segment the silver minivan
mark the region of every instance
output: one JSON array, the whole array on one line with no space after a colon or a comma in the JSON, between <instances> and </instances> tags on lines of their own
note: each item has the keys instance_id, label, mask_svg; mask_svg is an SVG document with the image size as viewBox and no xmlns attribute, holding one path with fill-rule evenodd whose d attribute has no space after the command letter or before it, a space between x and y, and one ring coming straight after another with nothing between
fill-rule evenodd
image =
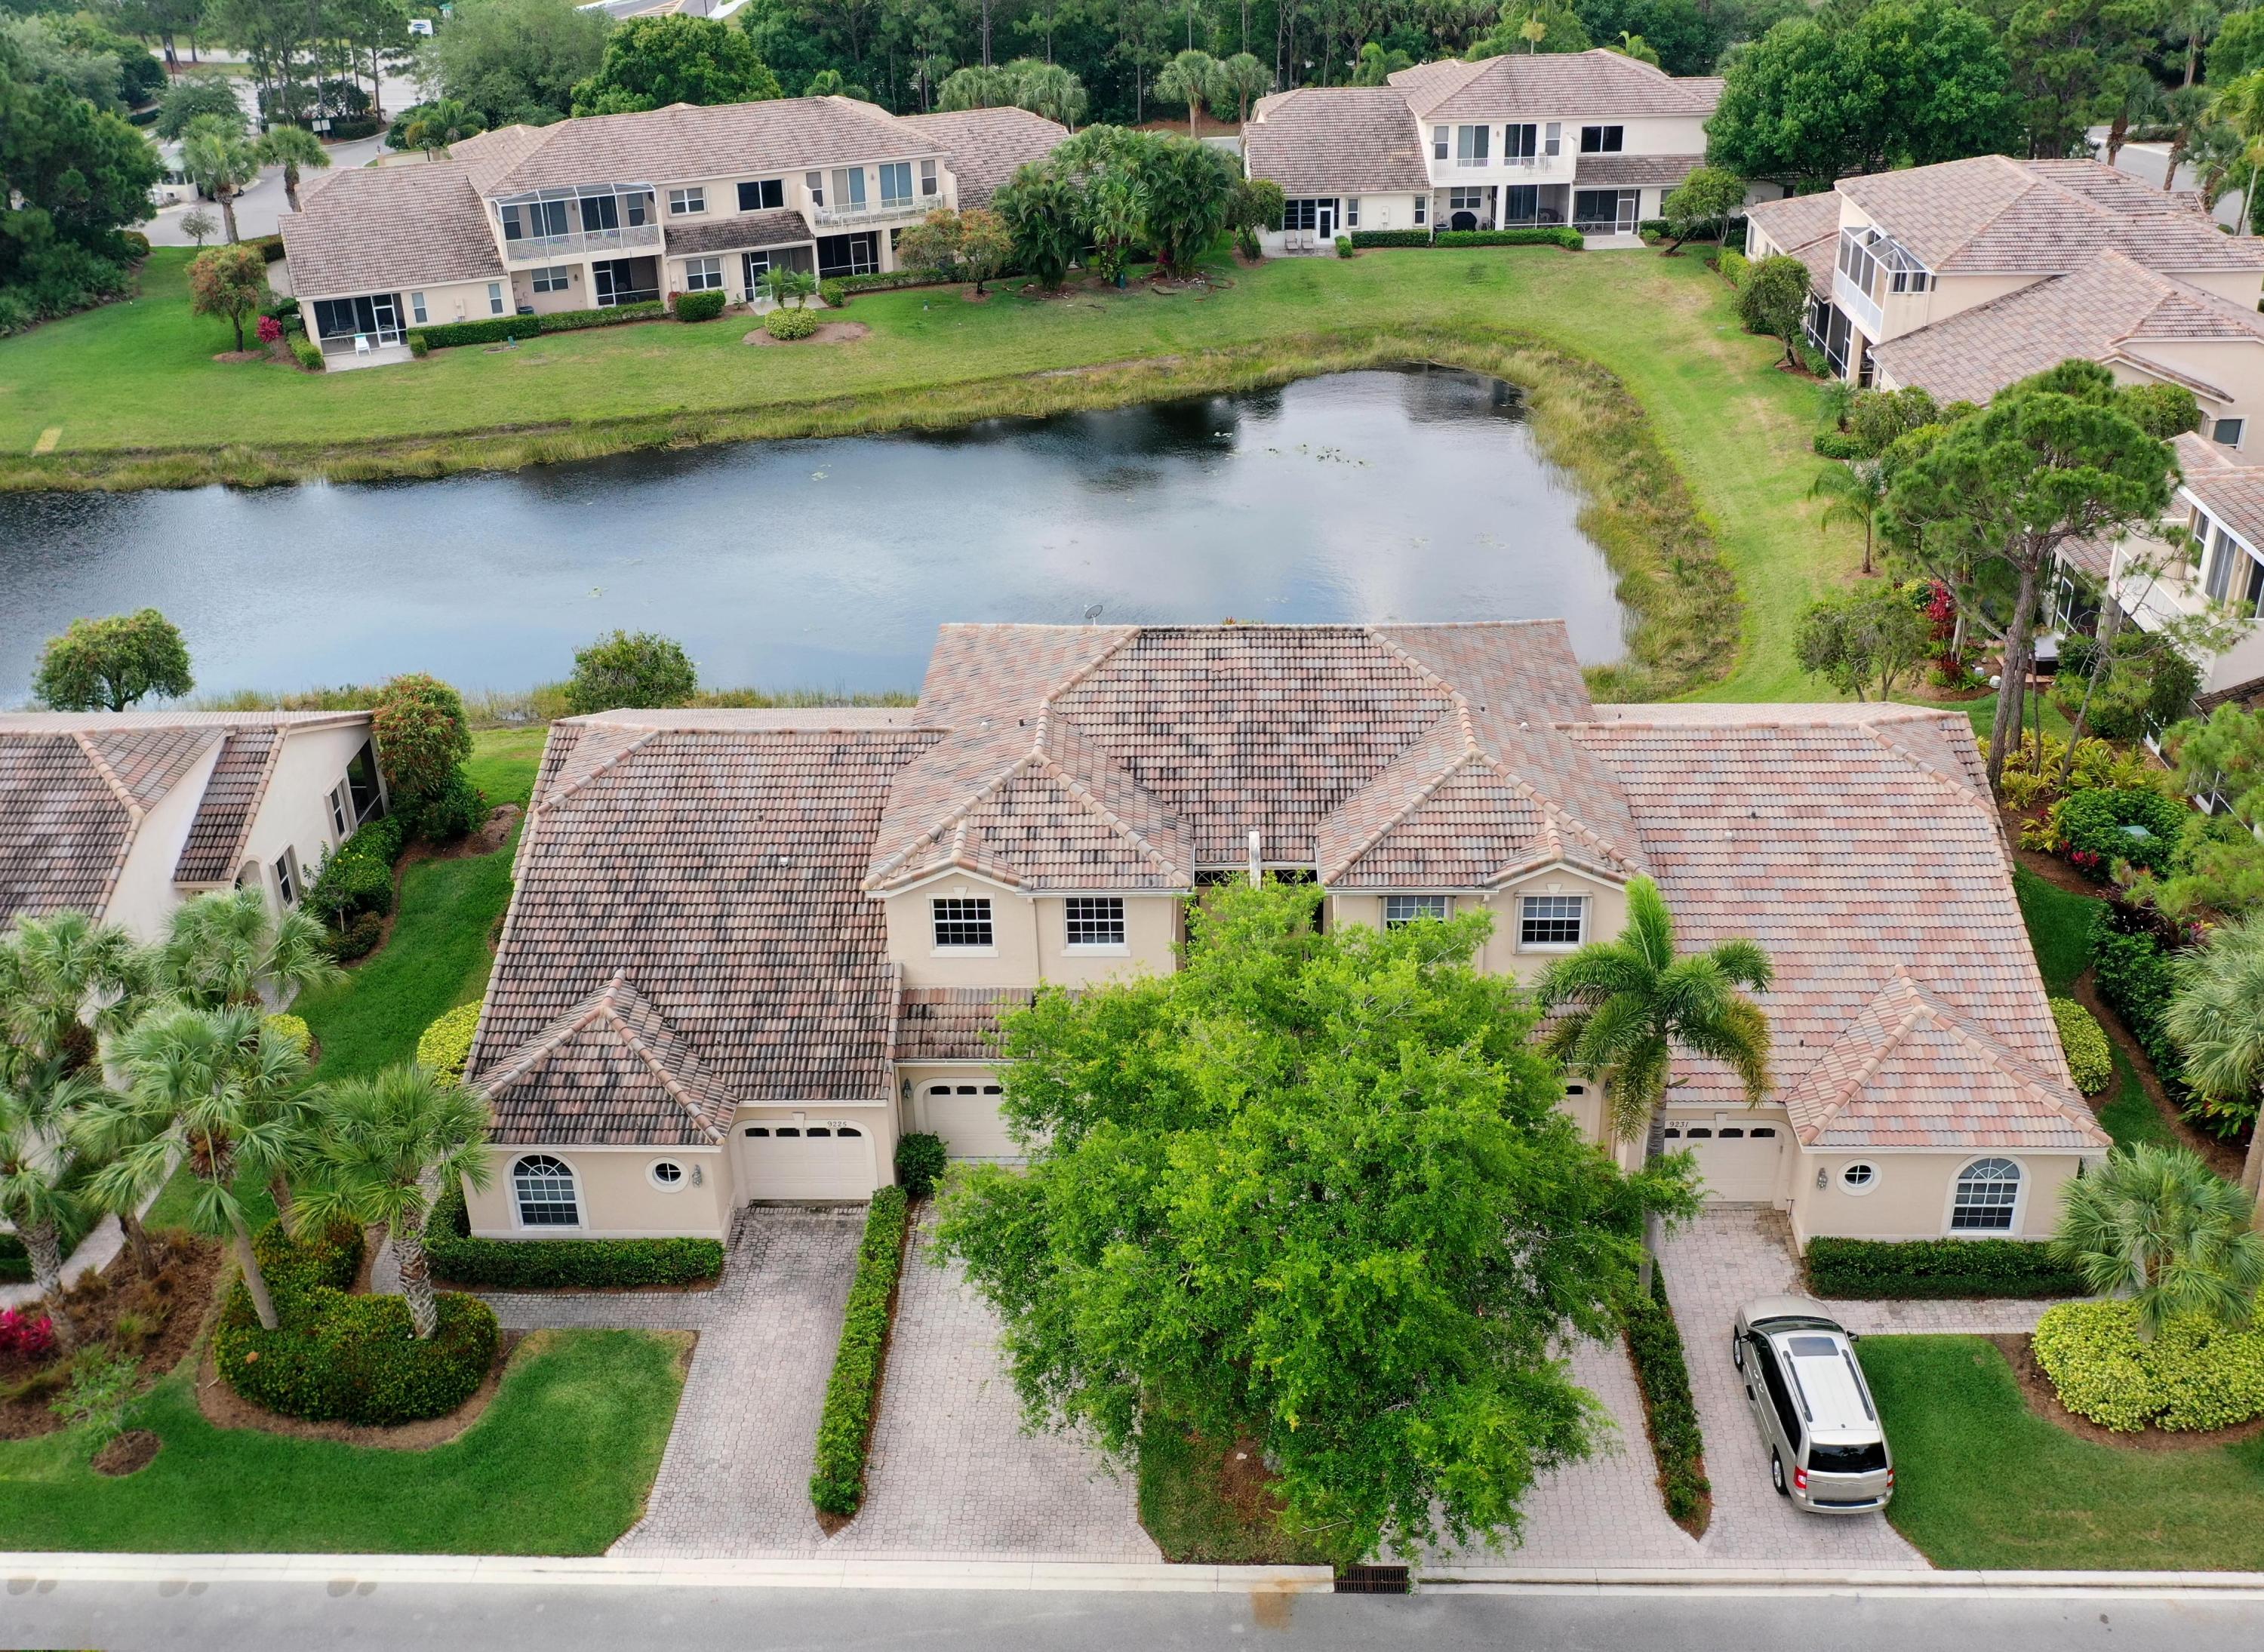
<instances>
[{"instance_id":1,"label":"silver minivan","mask_svg":"<svg viewBox=\"0 0 2264 1652\"><path fill-rule=\"evenodd\" d=\"M1731 1354L1769 1459L1774 1487L1803 1510L1822 1514L1858 1514L1883 1509L1892 1495L1895 1473L1883 1428L1852 1344L1854 1339L1814 1301L1792 1295L1755 1300L1740 1313L1733 1330Z\"/></svg>"}]
</instances>

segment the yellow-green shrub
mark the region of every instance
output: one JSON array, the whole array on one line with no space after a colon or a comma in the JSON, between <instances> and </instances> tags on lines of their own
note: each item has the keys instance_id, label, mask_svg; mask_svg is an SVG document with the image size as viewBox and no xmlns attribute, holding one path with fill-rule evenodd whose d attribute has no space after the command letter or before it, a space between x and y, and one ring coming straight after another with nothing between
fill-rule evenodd
<instances>
[{"instance_id":1,"label":"yellow-green shrub","mask_svg":"<svg viewBox=\"0 0 2264 1652\"><path fill-rule=\"evenodd\" d=\"M289 1044L303 1055L308 1052L312 1044L311 1031L306 1020L296 1014L279 1013L265 1017L265 1025L269 1032Z\"/></svg>"},{"instance_id":2,"label":"yellow-green shrub","mask_svg":"<svg viewBox=\"0 0 2264 1652\"><path fill-rule=\"evenodd\" d=\"M2140 1340L2137 1308L2126 1301L2093 1301L2059 1305L2043 1314L2034 1337L2035 1353L2063 1402L2072 1412L2115 1431L2134 1432L2149 1426L2173 1431L2205 1431L2232 1426L2264 1414L2264 1330L2229 1330L2198 1315L2173 1320L2152 1343Z\"/></svg>"},{"instance_id":3,"label":"yellow-green shrub","mask_svg":"<svg viewBox=\"0 0 2264 1652\"><path fill-rule=\"evenodd\" d=\"M477 1000L447 1011L431 1023L419 1037L416 1054L417 1062L442 1078L454 1080L462 1077L476 1029L481 1006Z\"/></svg>"},{"instance_id":4,"label":"yellow-green shrub","mask_svg":"<svg viewBox=\"0 0 2264 1652\"><path fill-rule=\"evenodd\" d=\"M2072 998L2052 997L2050 1002L2059 1040L2077 1087L2086 1095L2096 1094L2106 1087L2114 1075L2110 1045L2098 1021L2083 1005Z\"/></svg>"}]
</instances>

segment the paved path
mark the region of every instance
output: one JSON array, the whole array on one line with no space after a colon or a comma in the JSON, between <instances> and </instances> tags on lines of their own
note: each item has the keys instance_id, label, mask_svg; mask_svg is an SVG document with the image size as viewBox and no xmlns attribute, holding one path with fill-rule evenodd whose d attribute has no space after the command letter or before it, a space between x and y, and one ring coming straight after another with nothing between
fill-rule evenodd
<instances>
[{"instance_id":1,"label":"paved path","mask_svg":"<svg viewBox=\"0 0 2264 1652\"><path fill-rule=\"evenodd\" d=\"M105 1215L82 1239L80 1244L64 1262L62 1271L63 1286L68 1291L88 1273L105 1268L123 1247L123 1232L116 1215ZM0 1311L26 1303L42 1294L37 1284L28 1281L0 1286Z\"/></svg>"}]
</instances>

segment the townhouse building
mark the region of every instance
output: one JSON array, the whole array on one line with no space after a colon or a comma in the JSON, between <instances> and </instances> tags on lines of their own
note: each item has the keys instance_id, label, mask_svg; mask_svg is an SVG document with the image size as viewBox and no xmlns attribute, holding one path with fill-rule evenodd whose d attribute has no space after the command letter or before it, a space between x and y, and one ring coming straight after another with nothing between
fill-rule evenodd
<instances>
[{"instance_id":1,"label":"townhouse building","mask_svg":"<svg viewBox=\"0 0 2264 1652\"><path fill-rule=\"evenodd\" d=\"M280 222L290 276L309 335L329 353L396 346L418 325L615 306L709 290L747 301L774 264L828 278L891 272L900 230L935 209L982 206L1022 163L1041 157L1067 135L1064 128L1020 109L990 109L945 116L899 117L845 97L820 97L575 119L542 127L507 127L461 141L433 163L387 165L328 173Z\"/></svg>"},{"instance_id":2,"label":"townhouse building","mask_svg":"<svg viewBox=\"0 0 2264 1652\"><path fill-rule=\"evenodd\" d=\"M1694 1154L1712 1198L1781 1209L1801 1235L2044 1235L2061 1187L2108 1143L2068 1078L1969 722L1941 709L1883 705L1594 706L1559 621L1465 625L943 627L916 706L881 710L613 712L554 724L521 839L516 886L468 1072L494 1108L496 1177L468 1200L473 1229L491 1236L722 1235L747 1200L860 1199L888 1182L899 1135L932 1131L956 1158L1012 1159L1027 1150L1002 1115L998 1018L1049 983L1073 990L1176 967L1187 902L1220 880L1280 876L1318 885L1324 924L1397 925L1476 910L1494 919L1479 966L1530 982L1551 960L1622 926L1630 879L1657 880L1690 947L1749 936L1771 955L1774 1089L1758 1107L1718 1063L1678 1058L1667 1134ZM1597 1142L1629 1162L1639 1148L1608 1140L1600 1086L1569 1074L1563 1105Z\"/></svg>"},{"instance_id":3,"label":"townhouse building","mask_svg":"<svg viewBox=\"0 0 2264 1652\"><path fill-rule=\"evenodd\" d=\"M1382 87L1299 88L1259 100L1244 130L1247 175L1279 183L1288 199L1284 235L1309 235L1323 244L1341 232L1374 229L1467 230L1569 224L1591 235L1629 236L1704 159L1705 125L1721 95L1718 77L1673 77L1651 64L1600 49L1578 54L1511 54L1474 62L1447 59L1399 71Z\"/></svg>"}]
</instances>

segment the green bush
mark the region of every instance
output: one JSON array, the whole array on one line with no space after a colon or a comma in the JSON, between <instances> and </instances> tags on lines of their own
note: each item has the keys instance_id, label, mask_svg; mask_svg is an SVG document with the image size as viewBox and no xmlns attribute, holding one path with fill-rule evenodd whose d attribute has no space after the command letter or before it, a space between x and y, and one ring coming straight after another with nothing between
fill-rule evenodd
<instances>
[{"instance_id":1,"label":"green bush","mask_svg":"<svg viewBox=\"0 0 2264 1652\"><path fill-rule=\"evenodd\" d=\"M395 896L394 869L402 848L402 824L394 816L384 816L366 822L323 859L306 895L306 904L326 919L333 928L343 928L352 918L364 913L387 914L392 910Z\"/></svg>"},{"instance_id":2,"label":"green bush","mask_svg":"<svg viewBox=\"0 0 2264 1652\"><path fill-rule=\"evenodd\" d=\"M278 1013L265 1016L262 1023L269 1032L287 1043L303 1057L311 1048L313 1040L310 1027L303 1018L295 1014Z\"/></svg>"},{"instance_id":3,"label":"green bush","mask_svg":"<svg viewBox=\"0 0 2264 1652\"><path fill-rule=\"evenodd\" d=\"M477 829L484 821L487 810L485 796L461 767L447 778L438 794L417 803L404 803L399 814L405 830L424 842L454 842Z\"/></svg>"},{"instance_id":4,"label":"green bush","mask_svg":"<svg viewBox=\"0 0 2264 1652\"><path fill-rule=\"evenodd\" d=\"M2078 1275L2053 1260L2045 1244L2009 1239L1949 1239L1891 1242L1818 1236L1810 1241L1804 1260L1810 1289L1818 1296L1842 1300L2003 1298L2043 1298L2086 1294L2086 1288Z\"/></svg>"},{"instance_id":5,"label":"green bush","mask_svg":"<svg viewBox=\"0 0 2264 1652\"><path fill-rule=\"evenodd\" d=\"M1735 248L1723 248L1716 262L1716 269L1734 286L1741 286L1749 267L1749 261L1742 251Z\"/></svg>"},{"instance_id":6,"label":"green bush","mask_svg":"<svg viewBox=\"0 0 2264 1652\"><path fill-rule=\"evenodd\" d=\"M439 349L500 342L507 338L525 340L544 334L660 319L668 315L668 306L659 300L601 308L562 311L537 315L513 315L465 322L429 325L409 335L413 352L417 338L423 337L428 348Z\"/></svg>"},{"instance_id":7,"label":"green bush","mask_svg":"<svg viewBox=\"0 0 2264 1652\"><path fill-rule=\"evenodd\" d=\"M946 1145L939 1135L924 1133L910 1133L898 1139L894 1159L896 1178L909 1198L922 1198L931 1193L942 1178L947 1163Z\"/></svg>"},{"instance_id":8,"label":"green bush","mask_svg":"<svg viewBox=\"0 0 2264 1652\"><path fill-rule=\"evenodd\" d=\"M1437 234L1433 244L1442 247L1553 245L1572 250L1581 250L1586 243L1581 232L1568 226L1546 226L1498 230L1442 231Z\"/></svg>"},{"instance_id":9,"label":"green bush","mask_svg":"<svg viewBox=\"0 0 2264 1652\"><path fill-rule=\"evenodd\" d=\"M697 692L696 669L681 645L671 639L649 632L629 634L618 629L576 652L574 670L565 694L570 714L585 715L610 709L668 707L689 704Z\"/></svg>"},{"instance_id":10,"label":"green bush","mask_svg":"<svg viewBox=\"0 0 2264 1652\"><path fill-rule=\"evenodd\" d=\"M2174 1318L2151 1344L2140 1339L2137 1308L2127 1301L2106 1300L2064 1304L2049 1310L2040 1321L2032 1343L2037 1359L2069 1410L2115 1431L2134 1432L2149 1426L2172 1431L2206 1431L2233 1426L2264 1415L2264 1329L2230 1330L2198 1315Z\"/></svg>"},{"instance_id":11,"label":"green bush","mask_svg":"<svg viewBox=\"0 0 2264 1652\"><path fill-rule=\"evenodd\" d=\"M288 337L288 347L300 367L311 372L323 372L327 366L324 355L317 343L301 334Z\"/></svg>"},{"instance_id":12,"label":"green bush","mask_svg":"<svg viewBox=\"0 0 2264 1652\"><path fill-rule=\"evenodd\" d=\"M1702 1467L1703 1442L1692 1393L1684 1346L1668 1302L1663 1274L1654 1271L1651 1301L1631 1302L1624 1315L1629 1346L1646 1403L1646 1419L1665 1502L1671 1518L1680 1523L1696 1516L1710 1487Z\"/></svg>"},{"instance_id":13,"label":"green bush","mask_svg":"<svg viewBox=\"0 0 2264 1652\"><path fill-rule=\"evenodd\" d=\"M407 337L407 342L413 359L422 359L429 354L430 343L423 331L412 331Z\"/></svg>"},{"instance_id":14,"label":"green bush","mask_svg":"<svg viewBox=\"0 0 2264 1652\"><path fill-rule=\"evenodd\" d=\"M1335 237L1335 250L1338 257L1341 258L1351 258L1354 253L1354 244L1350 235L1345 235Z\"/></svg>"},{"instance_id":15,"label":"green bush","mask_svg":"<svg viewBox=\"0 0 2264 1652\"><path fill-rule=\"evenodd\" d=\"M880 272L836 279L831 283L846 294L939 284L932 272L915 270L903 270L891 272Z\"/></svg>"},{"instance_id":16,"label":"green bush","mask_svg":"<svg viewBox=\"0 0 2264 1652\"><path fill-rule=\"evenodd\" d=\"M1433 243L1433 234L1427 228L1400 230L1355 230L1348 236L1352 245L1357 248L1392 248L1430 247Z\"/></svg>"},{"instance_id":17,"label":"green bush","mask_svg":"<svg viewBox=\"0 0 2264 1652\"><path fill-rule=\"evenodd\" d=\"M803 308L788 308L781 307L770 310L764 318L765 330L773 338L784 341L800 340L813 336L821 325L819 315Z\"/></svg>"},{"instance_id":18,"label":"green bush","mask_svg":"<svg viewBox=\"0 0 2264 1652\"><path fill-rule=\"evenodd\" d=\"M827 1388L816 1438L816 1467L809 1484L813 1503L821 1512L844 1517L853 1515L860 1504L874 1397L886 1351L892 1301L903 1258L908 1206L904 1189L893 1187L876 1190L871 1203L832 1374Z\"/></svg>"},{"instance_id":19,"label":"green bush","mask_svg":"<svg viewBox=\"0 0 2264 1652\"><path fill-rule=\"evenodd\" d=\"M819 282L818 295L827 308L838 309L845 307L848 301L849 290L841 279L831 279Z\"/></svg>"},{"instance_id":20,"label":"green bush","mask_svg":"<svg viewBox=\"0 0 2264 1652\"><path fill-rule=\"evenodd\" d=\"M720 1278L725 1252L720 1241L691 1237L619 1240L578 1239L496 1240L471 1236L461 1190L452 1186L436 1199L427 1221L425 1248L434 1279L472 1287L498 1289L583 1289L646 1286L685 1286Z\"/></svg>"},{"instance_id":21,"label":"green bush","mask_svg":"<svg viewBox=\"0 0 2264 1652\"><path fill-rule=\"evenodd\" d=\"M1234 233L1235 244L1237 253L1247 261L1255 263L1263 260L1264 252L1258 231L1251 226L1245 225L1237 228Z\"/></svg>"},{"instance_id":22,"label":"green bush","mask_svg":"<svg viewBox=\"0 0 2264 1652\"><path fill-rule=\"evenodd\" d=\"M435 1074L450 1080L461 1080L464 1074L481 1013L481 1003L475 1000L444 1012L432 1022L420 1036L415 1051L417 1062Z\"/></svg>"},{"instance_id":23,"label":"green bush","mask_svg":"<svg viewBox=\"0 0 2264 1652\"><path fill-rule=\"evenodd\" d=\"M725 306L726 295L721 291L681 292L674 297L674 309L677 320L683 322L695 322L713 320L721 315Z\"/></svg>"},{"instance_id":24,"label":"green bush","mask_svg":"<svg viewBox=\"0 0 2264 1652\"><path fill-rule=\"evenodd\" d=\"M377 913L365 912L352 918L342 928L331 931L323 938L324 950L334 961L347 963L365 957L377 946L384 934L384 918Z\"/></svg>"},{"instance_id":25,"label":"green bush","mask_svg":"<svg viewBox=\"0 0 2264 1652\"><path fill-rule=\"evenodd\" d=\"M665 302L657 300L606 308L554 312L537 317L543 333L564 332L661 319L668 314Z\"/></svg>"},{"instance_id":26,"label":"green bush","mask_svg":"<svg viewBox=\"0 0 2264 1652\"><path fill-rule=\"evenodd\" d=\"M2122 931L2101 923L2093 934L2091 953L2094 982L2103 1002L2120 1017L2147 1056L2173 1100L2183 1100L2182 1055L2166 1031L2164 1018L2176 986L2171 955L2152 934Z\"/></svg>"},{"instance_id":27,"label":"green bush","mask_svg":"<svg viewBox=\"0 0 2264 1652\"><path fill-rule=\"evenodd\" d=\"M2188 810L2184 804L2147 786L2111 790L2090 789L2073 792L2054 807L2052 822L2071 863L2094 875L2105 876L2115 861L2125 861L2160 875L2169 871L2181 839Z\"/></svg>"},{"instance_id":28,"label":"green bush","mask_svg":"<svg viewBox=\"0 0 2264 1652\"><path fill-rule=\"evenodd\" d=\"M2053 996L2049 1002L2063 1049L2078 1090L2089 1096L2103 1090L2114 1075L2111 1047L2101 1026L2087 1009L2072 998Z\"/></svg>"},{"instance_id":29,"label":"green bush","mask_svg":"<svg viewBox=\"0 0 2264 1652\"><path fill-rule=\"evenodd\" d=\"M278 233L265 236L248 239L242 243L256 248L265 263L279 262L287 256L281 234Z\"/></svg>"},{"instance_id":30,"label":"green bush","mask_svg":"<svg viewBox=\"0 0 2264 1652\"><path fill-rule=\"evenodd\" d=\"M1812 441L1813 450L1820 456L1830 460L1847 460L1861 459L1869 456L1869 451L1860 438L1831 427L1818 431Z\"/></svg>"}]
</instances>

